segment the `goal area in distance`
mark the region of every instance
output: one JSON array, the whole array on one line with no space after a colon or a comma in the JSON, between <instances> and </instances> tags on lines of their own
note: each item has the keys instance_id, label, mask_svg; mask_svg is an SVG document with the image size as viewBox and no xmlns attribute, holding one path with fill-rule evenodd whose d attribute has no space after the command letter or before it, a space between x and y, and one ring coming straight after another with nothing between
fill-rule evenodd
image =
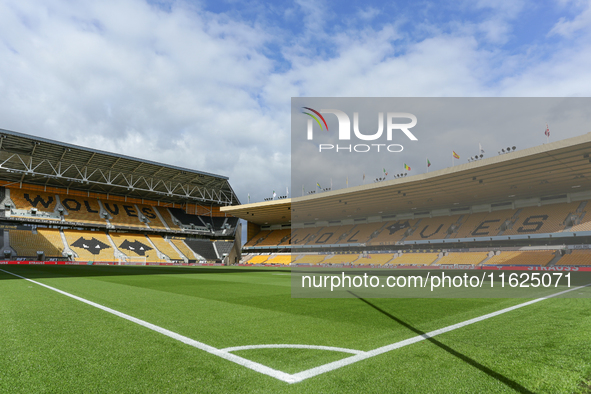
<instances>
[{"instance_id":1,"label":"goal area in distance","mask_svg":"<svg viewBox=\"0 0 591 394\"><path fill-rule=\"evenodd\" d=\"M118 261L118 265L146 265L146 256L138 256L134 257L127 256L123 257L119 257Z\"/></svg>"}]
</instances>

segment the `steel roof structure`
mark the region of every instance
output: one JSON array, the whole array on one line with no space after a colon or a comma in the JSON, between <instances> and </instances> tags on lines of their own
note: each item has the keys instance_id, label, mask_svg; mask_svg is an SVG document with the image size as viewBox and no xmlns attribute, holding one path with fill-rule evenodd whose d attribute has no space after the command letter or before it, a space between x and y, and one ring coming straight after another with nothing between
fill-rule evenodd
<instances>
[{"instance_id":1,"label":"steel roof structure","mask_svg":"<svg viewBox=\"0 0 591 394\"><path fill-rule=\"evenodd\" d=\"M24 134L8 130L0 129L0 173L3 180L14 182L124 196L135 198L174 203L191 203L221 206L239 204L239 200L230 185L227 177L93 149Z\"/></svg>"},{"instance_id":2,"label":"steel roof structure","mask_svg":"<svg viewBox=\"0 0 591 394\"><path fill-rule=\"evenodd\" d=\"M352 219L413 213L420 214L439 209L448 209L452 212L481 204L509 204L514 201L563 195L591 190L591 132L584 135L451 167L436 171L354 187L281 200L222 208L222 211L259 225L268 225Z\"/></svg>"}]
</instances>

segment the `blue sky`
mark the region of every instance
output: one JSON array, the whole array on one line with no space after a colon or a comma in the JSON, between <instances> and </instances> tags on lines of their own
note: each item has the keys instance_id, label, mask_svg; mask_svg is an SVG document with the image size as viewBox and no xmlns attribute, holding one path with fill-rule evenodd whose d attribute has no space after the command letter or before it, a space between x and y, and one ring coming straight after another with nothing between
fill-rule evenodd
<instances>
[{"instance_id":1,"label":"blue sky","mask_svg":"<svg viewBox=\"0 0 591 394\"><path fill-rule=\"evenodd\" d=\"M575 0L538 1L362 2L297 1L293 2L223 1L208 2L123 0L94 2L4 0L0 5L0 128L7 129L229 176L240 199L245 202L249 192L253 201L262 201L273 189L284 190L290 183L290 97L547 97L591 96L591 2ZM485 136L487 145L503 144L512 132L500 130L498 136ZM476 141L450 141L450 147L460 150ZM553 129L552 139L571 136ZM543 142L531 138L531 146Z\"/></svg>"}]
</instances>

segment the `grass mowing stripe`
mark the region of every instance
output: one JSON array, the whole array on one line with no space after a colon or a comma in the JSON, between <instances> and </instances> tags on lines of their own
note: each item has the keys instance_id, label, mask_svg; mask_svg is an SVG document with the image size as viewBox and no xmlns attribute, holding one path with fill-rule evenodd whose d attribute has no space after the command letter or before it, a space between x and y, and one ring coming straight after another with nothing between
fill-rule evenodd
<instances>
[{"instance_id":1,"label":"grass mowing stripe","mask_svg":"<svg viewBox=\"0 0 591 394\"><path fill-rule=\"evenodd\" d=\"M571 289L547 296L538 299L490 313L479 318L470 319L465 321L466 324L459 323L442 328L443 329L434 330L418 337L419 340L417 342L432 336L438 335L442 333L451 331L469 324L507 312L542 300L558 296L567 292L580 289L585 286L575 288ZM282 374L286 378L285 380L269 374L265 374L274 377L279 380L292 383L296 381L301 381L308 378L352 363L346 361L357 356L355 356L345 359L343 359L346 363L335 368L326 368L325 372L313 373L313 371L317 371L320 368L328 367L338 362L326 364L325 366L314 368L292 375L269 368L262 364L258 364L262 367ZM114 314L121 317L128 316L121 313L120 312L116 313L111 312L110 308L103 307L97 304L85 300L62 291L43 284L4 270L0 270L9 274L58 292L59 293L70 297ZM370 357L380 354L402 347L396 345L406 341L402 341L395 344L384 346L364 353L374 353ZM230 359L231 355L226 352L224 356L216 353L219 352L223 352L228 349L217 349L217 348L202 344L217 351L217 352L213 352L203 349L207 352L231 361L236 362L236 361ZM238 356L234 356L238 359L241 359L253 364L257 364L257 363L251 361ZM126 319L133 322L143 321L135 318ZM195 346L180 339L179 341L201 349L200 347ZM167 330L166 331L191 341L190 339L171 332ZM163 333L165 335L178 340L177 338ZM245 366L242 362L237 364ZM152 329L152 328L141 324L145 327ZM145 323L152 326L159 327L149 324L151 323ZM155 330L154 331L162 333L162 332ZM310 376L305 376L306 373ZM367 356L362 359L368 358Z\"/></svg>"},{"instance_id":2,"label":"grass mowing stripe","mask_svg":"<svg viewBox=\"0 0 591 394\"><path fill-rule=\"evenodd\" d=\"M2 269L0 270L6 273L28 281L64 295L122 318L169 337L194 347L248 368L258 372L275 378L290 383L294 381L292 375L271 368L205 344L163 328L134 317L104 306L66 292L39 282L27 278Z\"/></svg>"},{"instance_id":3,"label":"grass mowing stripe","mask_svg":"<svg viewBox=\"0 0 591 394\"><path fill-rule=\"evenodd\" d=\"M388 345L356 355L298 373L293 376L298 382L320 374L328 372L357 362L375 356L412 344L416 343L453 330L478 322L521 308L529 305L573 291L581 289L591 285L591 284L586 285L566 290L553 294L510 307L459 323L429 332L423 335L419 335L393 344Z\"/></svg>"}]
</instances>

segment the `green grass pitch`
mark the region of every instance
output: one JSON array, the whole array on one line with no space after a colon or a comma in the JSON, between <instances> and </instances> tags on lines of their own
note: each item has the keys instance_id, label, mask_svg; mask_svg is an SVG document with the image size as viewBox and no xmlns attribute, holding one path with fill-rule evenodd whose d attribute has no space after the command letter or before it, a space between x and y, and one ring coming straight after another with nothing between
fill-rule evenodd
<instances>
[{"instance_id":1,"label":"green grass pitch","mask_svg":"<svg viewBox=\"0 0 591 394\"><path fill-rule=\"evenodd\" d=\"M291 384L226 360L59 293L0 271L0 393L54 392L197 393L302 393L386 393L481 393L486 392L591 393L591 300L560 298L546 300ZM219 349L249 345L288 344L326 346L368 351L524 302L522 299L291 299L289 269L203 267L26 266L7 265L0 268L48 285L158 326ZM233 351L237 355L286 373L292 374L351 356L347 353L315 349L256 348Z\"/></svg>"}]
</instances>

